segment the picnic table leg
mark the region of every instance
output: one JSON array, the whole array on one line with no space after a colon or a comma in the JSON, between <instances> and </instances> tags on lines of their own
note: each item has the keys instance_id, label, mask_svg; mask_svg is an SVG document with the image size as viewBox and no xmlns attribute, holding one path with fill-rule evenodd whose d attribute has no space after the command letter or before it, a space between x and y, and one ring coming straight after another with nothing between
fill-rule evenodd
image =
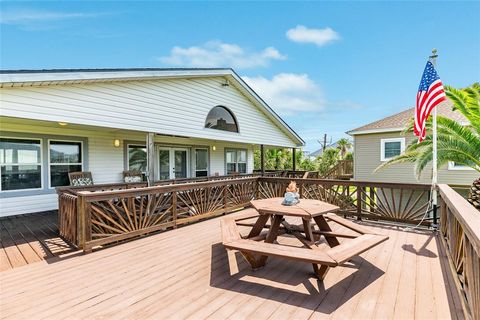
<instances>
[{"instance_id":1,"label":"picnic table leg","mask_svg":"<svg viewBox=\"0 0 480 320\"><path fill-rule=\"evenodd\" d=\"M303 225L306 239L312 242L316 241L315 240L314 233L313 235L310 219L302 219L303 221ZM326 274L329 269L329 267L325 265L312 264L313 269L314 273L319 279L319 280L323 280ZM315 250L316 246L317 245L313 243L310 247L311 249Z\"/></svg>"},{"instance_id":2,"label":"picnic table leg","mask_svg":"<svg viewBox=\"0 0 480 320\"><path fill-rule=\"evenodd\" d=\"M247 237L248 238L250 238L258 236L261 232L265 226L270 216L271 215L260 215L254 225Z\"/></svg>"},{"instance_id":3,"label":"picnic table leg","mask_svg":"<svg viewBox=\"0 0 480 320\"><path fill-rule=\"evenodd\" d=\"M314 219L319 228L320 231L332 231L332 230L323 216L315 216ZM334 247L339 245L340 244L337 238L333 236L325 236L326 240L330 247Z\"/></svg>"},{"instance_id":4,"label":"picnic table leg","mask_svg":"<svg viewBox=\"0 0 480 320\"><path fill-rule=\"evenodd\" d=\"M275 214L273 217L273 221L270 227L269 231L265 240L266 243L273 243L277 238L279 230L280 225L283 219L283 215ZM265 265L266 262L268 257L266 256L260 256L257 260L257 267L261 267Z\"/></svg>"}]
</instances>

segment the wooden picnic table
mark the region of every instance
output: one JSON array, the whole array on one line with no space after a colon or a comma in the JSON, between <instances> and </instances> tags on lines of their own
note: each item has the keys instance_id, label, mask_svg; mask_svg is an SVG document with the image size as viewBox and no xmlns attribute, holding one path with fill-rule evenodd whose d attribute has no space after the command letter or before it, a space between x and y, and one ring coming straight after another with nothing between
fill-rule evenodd
<instances>
[{"instance_id":1,"label":"wooden picnic table","mask_svg":"<svg viewBox=\"0 0 480 320\"><path fill-rule=\"evenodd\" d=\"M388 236L380 235L374 233L368 229L349 220L339 217L334 213L340 210L338 206L317 200L309 199L301 199L298 204L291 206L282 205L283 198L270 198L250 201L253 208L234 218L227 217L222 220L222 227L223 243L226 248L239 250L254 269L262 267L266 264L268 256L272 256L312 263L314 274L322 281L330 267L335 267L347 261L351 258L388 239ZM303 244L303 248L282 245L275 242L278 236L287 233L293 235ZM327 220L337 223L357 233L359 235L346 234L332 231ZM237 223L244 225L251 225L252 228L247 236L242 237L237 228ZM324 250L317 245L322 235L331 249ZM286 221L284 217L293 217L301 220L301 225L294 225ZM344 244L340 244L338 237L353 239ZM240 221L257 218L253 224L246 224ZM261 232L268 227L268 233ZM267 226L269 219L271 223Z\"/></svg>"}]
</instances>

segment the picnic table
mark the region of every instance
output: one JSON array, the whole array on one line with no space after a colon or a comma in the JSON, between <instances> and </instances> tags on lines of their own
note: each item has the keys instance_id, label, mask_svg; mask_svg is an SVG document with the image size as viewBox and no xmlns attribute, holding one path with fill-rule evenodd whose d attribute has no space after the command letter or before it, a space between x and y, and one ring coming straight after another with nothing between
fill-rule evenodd
<instances>
[{"instance_id":1,"label":"picnic table","mask_svg":"<svg viewBox=\"0 0 480 320\"><path fill-rule=\"evenodd\" d=\"M231 217L227 217L222 220L222 229L223 245L228 249L239 250L253 269L264 267L269 256L271 256L312 263L314 273L319 279L323 280L329 268L338 266L376 245L387 240L388 236L376 234L363 226L338 216L334 213L340 210L338 206L317 200L309 199L301 199L298 204L291 206L282 205L283 198L270 198L258 200L252 200L251 204L253 208L245 210L242 214ZM276 242L278 235L291 234L301 242L302 247L285 246ZM334 222L354 231L355 235L333 231L328 222ZM238 230L237 224L252 227L248 235L242 237ZM322 249L319 245L322 235L330 248ZM302 223L297 225L287 222L286 217L290 217L288 221L299 219ZM242 222L253 218L257 220L252 224ZM339 238L349 238L341 244ZM270 221L270 225L266 224Z\"/></svg>"}]
</instances>

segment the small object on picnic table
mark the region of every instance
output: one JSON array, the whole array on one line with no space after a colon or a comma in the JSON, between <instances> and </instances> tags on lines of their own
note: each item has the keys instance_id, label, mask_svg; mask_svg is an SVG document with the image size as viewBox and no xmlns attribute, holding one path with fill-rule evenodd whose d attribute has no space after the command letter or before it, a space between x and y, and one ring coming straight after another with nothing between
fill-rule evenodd
<instances>
[{"instance_id":1,"label":"small object on picnic table","mask_svg":"<svg viewBox=\"0 0 480 320\"><path fill-rule=\"evenodd\" d=\"M291 181L286 190L282 204L283 205L291 206L296 204L300 202L299 197L298 189L295 181Z\"/></svg>"}]
</instances>

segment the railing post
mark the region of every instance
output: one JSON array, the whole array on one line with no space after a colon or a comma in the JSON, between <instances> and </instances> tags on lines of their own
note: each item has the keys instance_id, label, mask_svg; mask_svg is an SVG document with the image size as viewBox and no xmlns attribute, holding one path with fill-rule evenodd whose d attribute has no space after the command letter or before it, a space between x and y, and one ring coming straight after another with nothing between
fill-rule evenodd
<instances>
[{"instance_id":1,"label":"railing post","mask_svg":"<svg viewBox=\"0 0 480 320\"><path fill-rule=\"evenodd\" d=\"M358 186L357 187L357 220L362 220L361 216L362 214L362 208L363 204L362 197L362 187Z\"/></svg>"},{"instance_id":2,"label":"railing post","mask_svg":"<svg viewBox=\"0 0 480 320\"><path fill-rule=\"evenodd\" d=\"M86 200L84 194L83 196L80 191L78 195L77 205L78 225L77 223L78 229L78 242L79 248L83 249L84 253L88 253L92 251L92 248L88 247L86 243L92 240L91 227L91 206Z\"/></svg>"},{"instance_id":3,"label":"railing post","mask_svg":"<svg viewBox=\"0 0 480 320\"><path fill-rule=\"evenodd\" d=\"M172 194L172 212L173 224L173 228L176 229L177 227L177 191L173 191Z\"/></svg>"}]
</instances>

